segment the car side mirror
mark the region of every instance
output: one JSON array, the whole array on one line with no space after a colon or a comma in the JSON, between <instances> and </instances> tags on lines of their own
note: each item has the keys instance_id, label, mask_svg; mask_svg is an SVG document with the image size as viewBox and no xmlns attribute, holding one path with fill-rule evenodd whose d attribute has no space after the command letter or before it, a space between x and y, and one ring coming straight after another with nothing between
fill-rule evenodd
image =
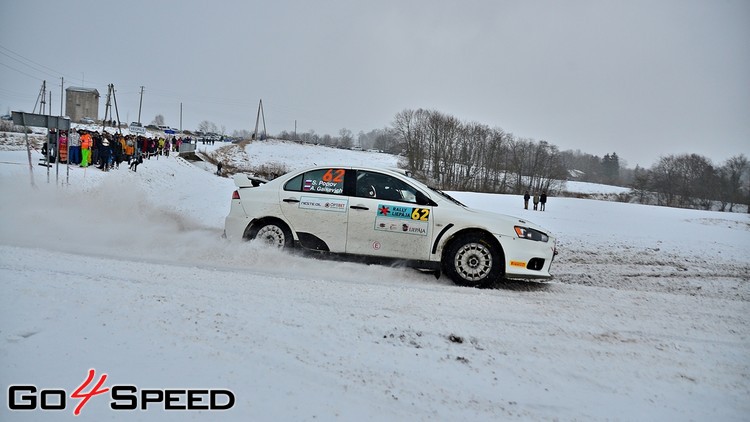
<instances>
[{"instance_id":1,"label":"car side mirror","mask_svg":"<svg viewBox=\"0 0 750 422\"><path fill-rule=\"evenodd\" d=\"M422 192L420 191L416 191L416 203L419 205L429 206L433 206L438 205L433 201Z\"/></svg>"}]
</instances>

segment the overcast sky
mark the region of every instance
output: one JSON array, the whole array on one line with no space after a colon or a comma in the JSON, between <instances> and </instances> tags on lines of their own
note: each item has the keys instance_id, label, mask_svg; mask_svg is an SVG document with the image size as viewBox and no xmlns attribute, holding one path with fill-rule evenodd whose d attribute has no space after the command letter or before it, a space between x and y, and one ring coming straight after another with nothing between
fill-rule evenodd
<instances>
[{"instance_id":1,"label":"overcast sky","mask_svg":"<svg viewBox=\"0 0 750 422\"><path fill-rule=\"evenodd\" d=\"M108 83L114 83L121 121L137 121L140 86L144 86L141 121L148 124L160 113L168 125L180 127L180 103L183 107L182 128L194 130L205 119L230 132L254 127L258 103L262 99L269 133L298 130L335 135L344 127L355 133L390 126L396 113L406 109L425 108L511 132L519 137L548 141L563 150L572 149L600 156L614 151L632 167L653 165L661 155L699 153L719 164L740 152L750 157L750 0L504 1L385 0L371 1L208 1L4 0L0 12L0 111L32 111L44 79L52 92L53 114L60 113L60 76L66 86L83 86L100 90L100 114L103 118Z\"/></svg>"}]
</instances>

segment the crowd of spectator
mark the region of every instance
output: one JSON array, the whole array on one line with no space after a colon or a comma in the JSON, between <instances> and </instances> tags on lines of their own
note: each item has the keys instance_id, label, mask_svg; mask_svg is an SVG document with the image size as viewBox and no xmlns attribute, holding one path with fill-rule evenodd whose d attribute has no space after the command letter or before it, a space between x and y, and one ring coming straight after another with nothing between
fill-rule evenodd
<instances>
[{"instance_id":1,"label":"crowd of spectator","mask_svg":"<svg viewBox=\"0 0 750 422\"><path fill-rule=\"evenodd\" d=\"M59 131L59 138L56 130L50 130L41 152L44 157L49 157L48 164L56 162L83 167L94 166L104 171L108 171L119 166L122 162L127 162L130 169L136 171L138 163L142 163L144 158L149 159L156 156L169 156L170 152L178 152L182 143L191 143L192 139L188 137L150 137L138 135L91 131L83 129L73 130L68 131Z\"/></svg>"}]
</instances>

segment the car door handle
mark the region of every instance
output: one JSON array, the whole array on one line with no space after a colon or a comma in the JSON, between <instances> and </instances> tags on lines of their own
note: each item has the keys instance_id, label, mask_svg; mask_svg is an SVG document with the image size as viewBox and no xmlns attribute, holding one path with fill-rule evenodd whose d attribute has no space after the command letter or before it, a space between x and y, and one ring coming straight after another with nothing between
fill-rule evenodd
<instances>
[{"instance_id":1,"label":"car door handle","mask_svg":"<svg viewBox=\"0 0 750 422\"><path fill-rule=\"evenodd\" d=\"M352 205L354 206L350 206L351 209L360 210L369 210L369 208L364 206Z\"/></svg>"},{"instance_id":2,"label":"car door handle","mask_svg":"<svg viewBox=\"0 0 750 422\"><path fill-rule=\"evenodd\" d=\"M282 200L284 201L282 202L293 203L299 203L300 201L300 200L293 198L287 198Z\"/></svg>"}]
</instances>

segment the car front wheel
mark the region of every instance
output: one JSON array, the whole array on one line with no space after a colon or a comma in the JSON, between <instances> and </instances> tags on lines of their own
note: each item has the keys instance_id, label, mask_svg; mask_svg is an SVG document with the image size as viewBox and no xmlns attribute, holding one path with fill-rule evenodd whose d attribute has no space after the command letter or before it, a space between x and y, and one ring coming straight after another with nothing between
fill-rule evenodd
<instances>
[{"instance_id":1,"label":"car front wheel","mask_svg":"<svg viewBox=\"0 0 750 422\"><path fill-rule=\"evenodd\" d=\"M476 234L466 234L457 238L449 244L443 257L443 270L457 285L473 287L486 287L501 277L503 270L503 259L498 247L494 245L483 236Z\"/></svg>"}]
</instances>

